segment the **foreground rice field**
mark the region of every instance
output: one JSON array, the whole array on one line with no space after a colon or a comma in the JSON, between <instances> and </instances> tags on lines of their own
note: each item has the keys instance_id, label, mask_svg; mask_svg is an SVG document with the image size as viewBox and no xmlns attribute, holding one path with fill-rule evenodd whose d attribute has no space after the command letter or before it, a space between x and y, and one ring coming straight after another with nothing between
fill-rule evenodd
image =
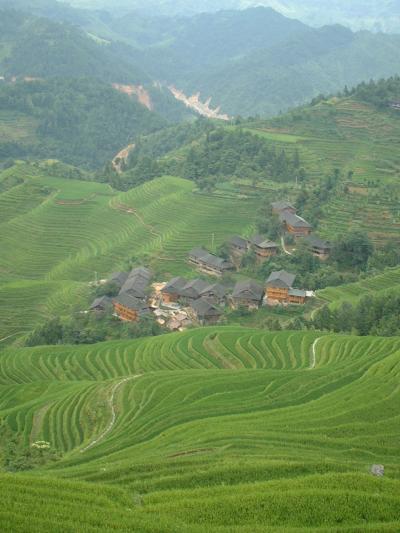
<instances>
[{"instance_id":1,"label":"foreground rice field","mask_svg":"<svg viewBox=\"0 0 400 533\"><path fill-rule=\"evenodd\" d=\"M400 511L399 405L400 339L361 338L313 333L270 333L231 327L202 329L153 339L111 342L93 346L4 349L0 354L0 414L3 429L19 434L26 448L35 440L48 440L52 447L63 454L60 460L27 474L0 475L0 492L5 502L0 517L14 531L53 531L55 520L61 531L192 531L196 532L311 531L398 531ZM385 464L385 477L379 480L368 473L373 463ZM26 515L35 516L35 526L29 530ZM18 494L18 510L7 494Z\"/></svg>"}]
</instances>

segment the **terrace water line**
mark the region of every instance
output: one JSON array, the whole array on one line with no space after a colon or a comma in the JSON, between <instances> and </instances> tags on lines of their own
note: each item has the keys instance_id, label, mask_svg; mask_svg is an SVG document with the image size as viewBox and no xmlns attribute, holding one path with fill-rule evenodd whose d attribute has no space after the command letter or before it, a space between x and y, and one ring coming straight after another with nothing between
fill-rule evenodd
<instances>
[{"instance_id":1,"label":"terrace water line","mask_svg":"<svg viewBox=\"0 0 400 533\"><path fill-rule=\"evenodd\" d=\"M310 369L314 369L316 365L316 348L318 343L322 338L323 337L318 337L314 342L312 346L311 360Z\"/></svg>"}]
</instances>

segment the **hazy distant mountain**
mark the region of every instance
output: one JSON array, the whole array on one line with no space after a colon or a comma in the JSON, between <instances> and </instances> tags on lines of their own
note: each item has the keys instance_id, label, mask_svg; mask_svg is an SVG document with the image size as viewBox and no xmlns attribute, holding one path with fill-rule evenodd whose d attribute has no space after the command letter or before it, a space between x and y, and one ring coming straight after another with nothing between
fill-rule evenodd
<instances>
[{"instance_id":1,"label":"hazy distant mountain","mask_svg":"<svg viewBox=\"0 0 400 533\"><path fill-rule=\"evenodd\" d=\"M259 7L241 11L225 11L198 15L189 18L155 19L149 27L160 26L159 41L153 39L146 48L143 34L140 38L143 48L135 54L134 61L145 69L153 78L175 86L189 95L200 92L204 101L210 98L215 106L221 106L223 112L230 114L255 114L270 115L304 103L319 94L339 91L346 85L353 86L364 80L389 76L400 72L400 35L375 34L367 31L355 33L342 26L328 26L317 29L281 15L270 8ZM113 29L123 28L123 35L138 40L137 28L144 29L135 13L113 20Z\"/></svg>"},{"instance_id":2,"label":"hazy distant mountain","mask_svg":"<svg viewBox=\"0 0 400 533\"><path fill-rule=\"evenodd\" d=\"M148 14L167 15L190 15L203 12L213 12L224 9L242 9L257 6L266 6L271 7L288 17L295 18L316 26L338 23L357 29L367 29L400 33L400 2L396 0L64 0L72 5L94 8L105 8L111 10L135 10L139 9Z\"/></svg>"}]
</instances>

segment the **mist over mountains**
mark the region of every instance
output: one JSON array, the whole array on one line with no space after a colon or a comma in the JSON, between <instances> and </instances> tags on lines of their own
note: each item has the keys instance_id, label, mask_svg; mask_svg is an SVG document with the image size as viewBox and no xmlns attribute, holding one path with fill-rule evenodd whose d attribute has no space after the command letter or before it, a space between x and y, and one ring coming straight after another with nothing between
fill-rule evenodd
<instances>
[{"instance_id":1,"label":"mist over mountains","mask_svg":"<svg viewBox=\"0 0 400 533\"><path fill-rule=\"evenodd\" d=\"M323 0L176 0L64 0L69 4L80 7L97 8L118 11L125 11L139 10L144 13L152 15L166 15L170 16L183 15L191 15L203 12L213 12L225 9L244 9L257 6L271 7L286 16L299 19L308 24L319 27L328 24L340 23L355 29L368 29L373 31L400 32L400 4L395 0L354 0L350 1L344 0L327 1Z\"/></svg>"},{"instance_id":2,"label":"mist over mountains","mask_svg":"<svg viewBox=\"0 0 400 533\"><path fill-rule=\"evenodd\" d=\"M110 84L132 84L144 87L159 104L158 109L170 119L176 111L182 117L182 109L172 106L170 90L183 93L183 98L210 102L211 108L220 108L223 114L248 116L252 115L271 116L307 102L320 94L331 94L364 81L395 75L400 71L400 35L366 31L355 32L341 25L315 27L285 16L269 7L224 10L185 16L172 16L174 12L188 14L192 2L177 2L168 17L163 15L170 4L166 2L123 2L130 10L114 8L110 11L83 9L50 0L16 0L14 7L28 14L16 23L16 15L6 11L0 23L4 33L0 39L0 75L47 78L60 76L74 78L88 76ZM227 0L216 5L245 6L244 2ZM354 16L363 8L355 1L350 9ZM89 1L78 5L106 6L105 2ZM381 6L381 13L394 8L391 2ZM197 9L211 9L211 3L200 3ZM281 5L290 13L290 0ZM302 6L314 7L317 3L309 1ZM0 0L0 9L8 5L5 0ZM365 12L373 14L375 4ZM155 16L155 6L160 7Z\"/></svg>"}]
</instances>

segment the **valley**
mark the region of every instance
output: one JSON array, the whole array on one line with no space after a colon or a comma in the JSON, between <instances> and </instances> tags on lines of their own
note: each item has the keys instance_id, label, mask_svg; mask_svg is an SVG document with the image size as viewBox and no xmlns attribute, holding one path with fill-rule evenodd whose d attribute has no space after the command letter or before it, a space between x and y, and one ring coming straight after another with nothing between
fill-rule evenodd
<instances>
[{"instance_id":1,"label":"valley","mask_svg":"<svg viewBox=\"0 0 400 533\"><path fill-rule=\"evenodd\" d=\"M392 2L313 2L246 2L226 0L200 2L76 0L15 0L12 10L6 0L0 0L0 497L0 530L9 533L323 533L397 533L400 529L399 379L400 369L400 119L399 36L395 31L398 14Z\"/></svg>"}]
</instances>

